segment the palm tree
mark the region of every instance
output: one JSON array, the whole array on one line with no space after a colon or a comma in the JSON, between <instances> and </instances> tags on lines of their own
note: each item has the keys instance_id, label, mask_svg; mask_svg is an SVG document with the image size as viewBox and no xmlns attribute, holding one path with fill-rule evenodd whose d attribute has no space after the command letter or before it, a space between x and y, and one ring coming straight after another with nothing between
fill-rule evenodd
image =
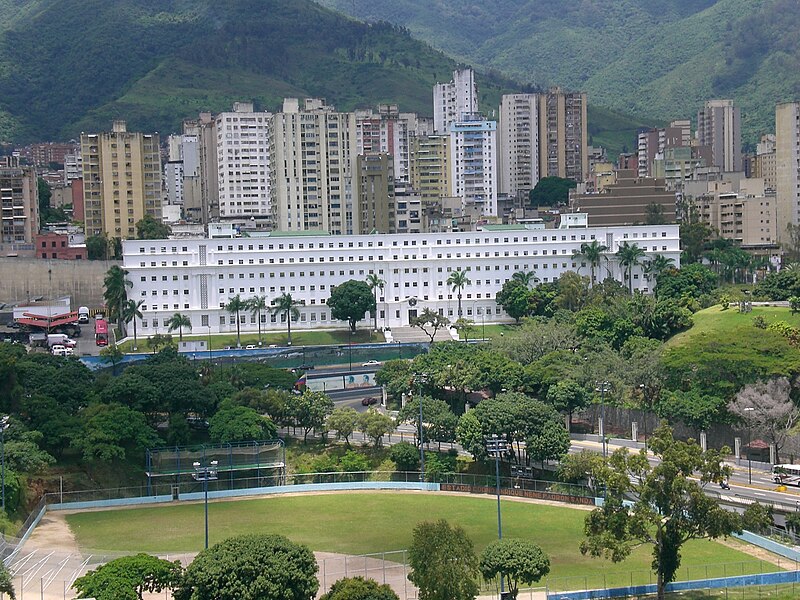
<instances>
[{"instance_id":1,"label":"palm tree","mask_svg":"<svg viewBox=\"0 0 800 600\"><path fill-rule=\"evenodd\" d=\"M144 303L144 300L137 301L132 299L123 304L122 317L125 323L133 322L133 326L134 344L133 349L135 352L138 348L137 335L137 324L136 320L137 318L141 319L143 316L141 311L141 307Z\"/></svg>"},{"instance_id":2,"label":"palm tree","mask_svg":"<svg viewBox=\"0 0 800 600\"><path fill-rule=\"evenodd\" d=\"M451 273L447 280L447 284L451 287L454 292L457 292L458 306L458 317L462 318L462 291L465 286L470 284L471 280L469 279L466 271L458 270Z\"/></svg>"},{"instance_id":3,"label":"palm tree","mask_svg":"<svg viewBox=\"0 0 800 600\"><path fill-rule=\"evenodd\" d=\"M594 286L596 282L596 269L603 260L607 260L605 254L608 250L607 246L600 244L596 239L589 243L585 243L581 244L580 250L574 254L572 258L584 260L589 263L591 272L591 285Z\"/></svg>"},{"instance_id":4,"label":"palm tree","mask_svg":"<svg viewBox=\"0 0 800 600\"><path fill-rule=\"evenodd\" d=\"M292 345L291 332L291 320L299 318L300 313L297 307L303 305L303 301L295 301L290 294L285 293L272 301L272 309L273 314L282 314L286 315L287 327L287 345Z\"/></svg>"},{"instance_id":5,"label":"palm tree","mask_svg":"<svg viewBox=\"0 0 800 600\"><path fill-rule=\"evenodd\" d=\"M633 294L632 277L632 269L641 264L641 260L645 255L645 251L636 244L629 244L626 240L619 248L616 254L619 264L623 267L629 283L629 290L631 295Z\"/></svg>"},{"instance_id":6,"label":"palm tree","mask_svg":"<svg viewBox=\"0 0 800 600\"><path fill-rule=\"evenodd\" d=\"M374 328L376 332L378 328L377 321L377 291L379 288L382 292L385 285L385 281L376 274L372 273L366 277L366 282L373 293L375 298L376 308L374 314Z\"/></svg>"},{"instance_id":7,"label":"palm tree","mask_svg":"<svg viewBox=\"0 0 800 600\"><path fill-rule=\"evenodd\" d=\"M535 275L535 271L517 271L512 275L511 279L520 283L527 288L534 282L538 281L538 279Z\"/></svg>"},{"instance_id":8,"label":"palm tree","mask_svg":"<svg viewBox=\"0 0 800 600\"><path fill-rule=\"evenodd\" d=\"M668 258L661 254L656 254L648 261L644 262L643 272L645 277L648 281L652 278L655 284L657 290L658 278L666 271L674 266L674 259L670 257Z\"/></svg>"},{"instance_id":9,"label":"palm tree","mask_svg":"<svg viewBox=\"0 0 800 600\"><path fill-rule=\"evenodd\" d=\"M261 319L261 314L269 310L269 305L265 295L255 296L246 301L245 302L247 309L251 311L256 318L258 327L258 335L259 345L261 345L262 339Z\"/></svg>"},{"instance_id":10,"label":"palm tree","mask_svg":"<svg viewBox=\"0 0 800 600\"><path fill-rule=\"evenodd\" d=\"M116 320L119 326L122 318L122 309L127 300L127 287L131 287L132 283L127 279L128 271L114 264L107 272L104 278L104 282L105 290L103 295L110 320Z\"/></svg>"},{"instance_id":11,"label":"palm tree","mask_svg":"<svg viewBox=\"0 0 800 600\"><path fill-rule=\"evenodd\" d=\"M237 347L241 347L240 336L240 312L247 309L246 304L241 298L239 294L229 299L228 303L225 306L225 310L231 314L235 314L237 333Z\"/></svg>"},{"instance_id":12,"label":"palm tree","mask_svg":"<svg viewBox=\"0 0 800 600\"><path fill-rule=\"evenodd\" d=\"M184 327L191 331L192 327L191 318L180 313L176 313L167 320L166 324L170 333L176 329L179 329L179 341L182 341L182 331Z\"/></svg>"}]
</instances>

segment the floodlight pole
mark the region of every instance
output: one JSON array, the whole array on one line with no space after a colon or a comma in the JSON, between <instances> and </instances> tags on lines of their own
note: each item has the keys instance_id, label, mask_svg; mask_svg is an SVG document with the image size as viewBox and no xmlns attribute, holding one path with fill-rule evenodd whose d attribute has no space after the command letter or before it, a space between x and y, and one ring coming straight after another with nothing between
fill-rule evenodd
<instances>
[{"instance_id":1,"label":"floodlight pole","mask_svg":"<svg viewBox=\"0 0 800 600\"><path fill-rule=\"evenodd\" d=\"M749 413L755 410L753 406L744 408L744 412L748 413L748 420L747 418L748 427L748 483L752 485L752 423L749 417Z\"/></svg>"},{"instance_id":2,"label":"floodlight pole","mask_svg":"<svg viewBox=\"0 0 800 600\"><path fill-rule=\"evenodd\" d=\"M216 469L219 462L215 460L210 462L209 466L202 466L200 462L194 462L193 465L195 469L197 477L202 477L203 481L204 497L204 519L205 531L204 548L208 550L209 540L208 504L208 482L210 478L216 479Z\"/></svg>"},{"instance_id":3,"label":"floodlight pole","mask_svg":"<svg viewBox=\"0 0 800 600\"><path fill-rule=\"evenodd\" d=\"M4 438L5 432L8 427L9 416L7 415L0 419L0 450L1 454L0 463L0 476L2 491L2 509L4 513L6 508L5 495L5 445Z\"/></svg>"},{"instance_id":4,"label":"floodlight pole","mask_svg":"<svg viewBox=\"0 0 800 600\"><path fill-rule=\"evenodd\" d=\"M499 468L500 458L507 448L505 437L503 436L492 435L491 437L486 439L486 443L487 453L495 458L496 474L497 517L498 535L498 539L502 541L502 529L500 491L500 473ZM504 580L504 576L502 572L500 575L500 598L503 599L505 595Z\"/></svg>"}]
</instances>

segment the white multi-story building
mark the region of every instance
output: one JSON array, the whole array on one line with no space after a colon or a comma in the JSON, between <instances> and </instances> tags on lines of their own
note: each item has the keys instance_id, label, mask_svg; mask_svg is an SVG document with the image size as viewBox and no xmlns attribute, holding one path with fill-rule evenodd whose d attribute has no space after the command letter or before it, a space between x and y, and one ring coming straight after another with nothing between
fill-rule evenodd
<instances>
[{"instance_id":1,"label":"white multi-story building","mask_svg":"<svg viewBox=\"0 0 800 600\"><path fill-rule=\"evenodd\" d=\"M286 98L281 112L273 117L270 132L270 152L273 168L272 200L274 229L285 231L325 231L337 234L359 233L358 176L356 169L357 144L355 113L339 113L321 99L305 99L302 110L298 98Z\"/></svg>"},{"instance_id":2,"label":"white multi-story building","mask_svg":"<svg viewBox=\"0 0 800 600\"><path fill-rule=\"evenodd\" d=\"M181 206L181 212L187 201L186 194L199 194L199 186L197 182L200 175L200 159L199 140L197 135L185 133L181 135L170 135L167 140L168 150L168 159L164 166L164 176L167 204ZM200 201L190 199L188 204L195 205Z\"/></svg>"},{"instance_id":3,"label":"white multi-story building","mask_svg":"<svg viewBox=\"0 0 800 600\"><path fill-rule=\"evenodd\" d=\"M76 153L66 154L64 158L64 181L65 185L70 185L73 180L80 179L82 176L82 160L79 147Z\"/></svg>"},{"instance_id":4,"label":"white multi-story building","mask_svg":"<svg viewBox=\"0 0 800 600\"><path fill-rule=\"evenodd\" d=\"M497 216L497 206L498 164L497 157L497 122L485 120L480 114L464 115L461 121L451 123L450 131L451 179L454 195L463 198L465 203L480 205L484 216Z\"/></svg>"},{"instance_id":5,"label":"white multi-story building","mask_svg":"<svg viewBox=\"0 0 800 600\"><path fill-rule=\"evenodd\" d=\"M216 116L218 190L219 196L219 217L243 223L253 220L268 223L271 217L270 194L270 161L268 131L271 114L266 112L255 112L252 103L238 102L233 105L233 112L223 112Z\"/></svg>"},{"instance_id":6,"label":"white multi-story building","mask_svg":"<svg viewBox=\"0 0 800 600\"><path fill-rule=\"evenodd\" d=\"M514 94L503 96L500 103L499 142L499 192L514 196L519 192L529 191L535 187L539 180L539 126L538 122L539 110L539 94Z\"/></svg>"},{"instance_id":7,"label":"white multi-story building","mask_svg":"<svg viewBox=\"0 0 800 600\"><path fill-rule=\"evenodd\" d=\"M448 83L437 83L433 89L434 117L434 133L448 133L452 123L462 120L464 114L478 113L478 91L473 70L468 68L454 71L452 81Z\"/></svg>"},{"instance_id":8,"label":"white multi-story building","mask_svg":"<svg viewBox=\"0 0 800 600\"><path fill-rule=\"evenodd\" d=\"M590 267L573 258L582 244L597 240L608 247L610 257L623 242L636 243L650 255L661 254L679 263L680 255L678 225L611 227L586 227L581 215L571 215L570 229L528 229L523 226L491 227L483 231L455 233L352 235L342 236L265 234L249 238L123 241L124 267L132 284L128 294L131 299L144 301L139 331L146 336L164 330L164 321L177 311L190 317L195 333L235 332L236 324L224 307L237 293L243 300L261 294L272 300L285 292L303 303L296 328L344 327L344 323L332 319L326 303L332 289L350 279L363 280L370 274L377 274L386 282L377 302L378 322L385 327L408 326L409 320L428 307L451 319L457 318L457 298L446 282L451 271L462 269L468 271L470 282L462 291L463 316L474 320L505 321L509 319L495 301L496 294L516 271L534 271L542 282L552 282L569 269L587 275ZM263 329L284 329L278 317L266 314L261 316ZM638 267L633 270L633 287L647 292L648 284ZM251 313L240 314L242 329L256 331L257 325ZM619 278L621 274L611 259L611 271Z\"/></svg>"}]
</instances>

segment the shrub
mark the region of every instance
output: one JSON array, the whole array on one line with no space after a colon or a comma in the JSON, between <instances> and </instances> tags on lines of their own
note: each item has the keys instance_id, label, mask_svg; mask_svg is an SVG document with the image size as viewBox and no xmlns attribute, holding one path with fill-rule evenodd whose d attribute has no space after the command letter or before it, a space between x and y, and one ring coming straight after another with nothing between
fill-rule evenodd
<instances>
[{"instance_id":1,"label":"shrub","mask_svg":"<svg viewBox=\"0 0 800 600\"><path fill-rule=\"evenodd\" d=\"M417 447L407 442L401 442L392 446L390 452L390 457L396 465L398 470L403 471L413 471L419 469L419 452Z\"/></svg>"}]
</instances>

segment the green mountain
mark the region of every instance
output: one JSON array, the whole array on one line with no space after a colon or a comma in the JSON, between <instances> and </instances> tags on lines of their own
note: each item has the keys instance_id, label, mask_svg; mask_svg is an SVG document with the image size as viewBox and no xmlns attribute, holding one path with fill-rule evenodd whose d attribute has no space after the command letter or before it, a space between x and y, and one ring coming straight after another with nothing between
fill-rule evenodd
<instances>
[{"instance_id":1,"label":"green mountain","mask_svg":"<svg viewBox=\"0 0 800 600\"><path fill-rule=\"evenodd\" d=\"M448 77L457 63L388 23L366 25L305 0L229 0L221 3L203 0L0 0L0 140L65 139L85 130L108 128L112 118L125 118L133 130L177 131L181 121L203 110L220 111L238 100L252 100L259 108L276 110L285 96L323 96L343 110L389 101L399 103L403 110L431 114L431 88L436 81ZM520 87L499 77L484 78L483 92L485 103L494 105L502 90Z\"/></svg>"},{"instance_id":2,"label":"green mountain","mask_svg":"<svg viewBox=\"0 0 800 600\"><path fill-rule=\"evenodd\" d=\"M227 110L235 100L253 101L259 109L277 110L285 96L322 96L342 110L374 106L380 102L397 102L403 110L432 115L432 87L435 82L449 80L457 62L413 37L403 28L383 22L368 25L306 0L97 0L0 0L0 139L18 142L75 137L81 131L106 130L114 118L126 118L131 130L177 132L182 119L192 117L202 110ZM592 135L617 149L641 123L601 110L592 124ZM493 73L479 73L482 110L495 110L502 92L525 90L524 86Z\"/></svg>"},{"instance_id":3,"label":"green mountain","mask_svg":"<svg viewBox=\"0 0 800 600\"><path fill-rule=\"evenodd\" d=\"M568 3L561 0L496 0L490 4L464 0L319 0L324 4L368 21L384 19L408 28L414 35L456 58L486 69L495 69L519 80L543 86L556 84L586 91L591 103L650 120L694 117L705 99L731 97L742 107L745 142L754 143L760 133L774 130L775 103L800 99L800 4L795 0L588 0Z\"/></svg>"}]
</instances>

